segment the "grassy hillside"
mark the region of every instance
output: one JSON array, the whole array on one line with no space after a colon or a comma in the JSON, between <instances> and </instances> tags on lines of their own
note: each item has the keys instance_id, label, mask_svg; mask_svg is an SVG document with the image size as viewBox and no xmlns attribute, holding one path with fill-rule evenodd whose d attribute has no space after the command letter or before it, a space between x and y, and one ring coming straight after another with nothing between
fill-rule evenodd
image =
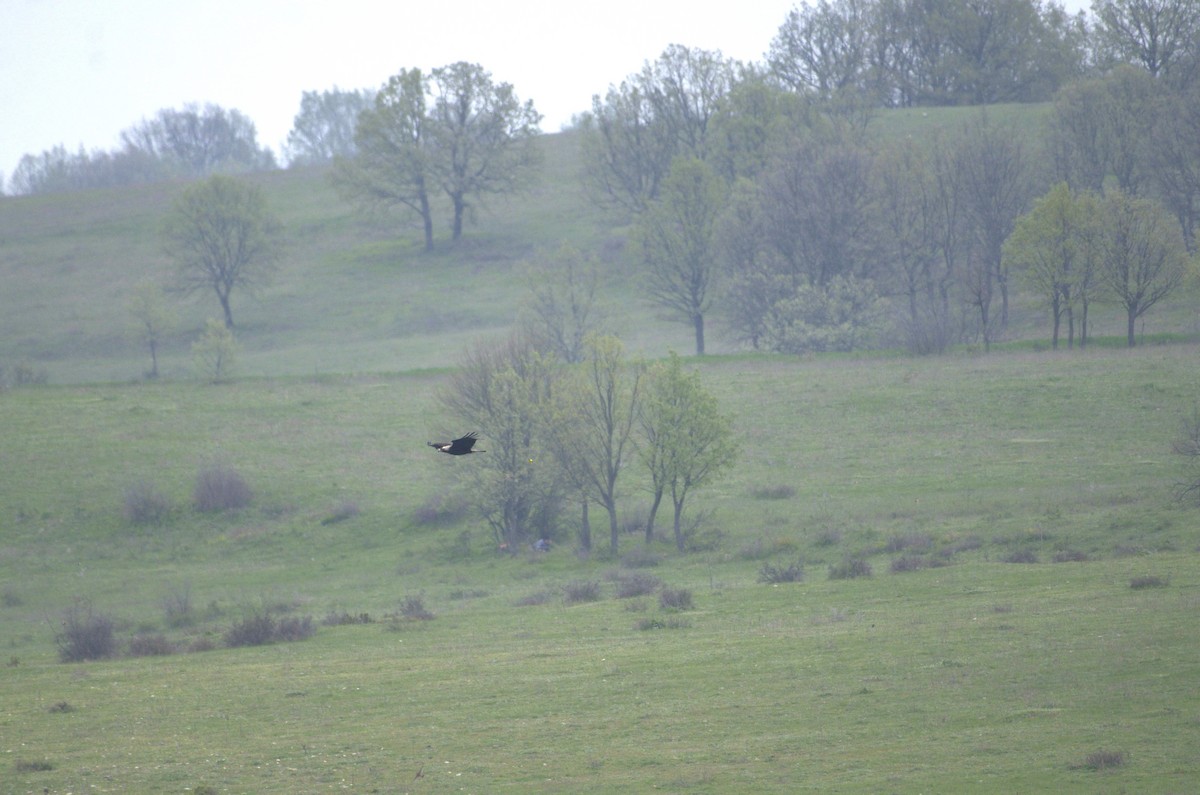
<instances>
[{"instance_id":1,"label":"grassy hillside","mask_svg":"<svg viewBox=\"0 0 1200 795\"><path fill-rule=\"evenodd\" d=\"M358 372L391 372L452 364L470 340L510 329L525 289L520 265L538 250L555 250L563 241L600 256L610 274L603 293L629 346L658 357L671 348L687 353L693 345L687 324L670 321L646 301L625 249L624 230L613 230L581 193L576 136L565 132L542 138L547 158L541 181L524 195L495 198L480 210L462 242L451 244L446 217L439 220L437 251L423 253L417 231L395 220L371 222L360 217L333 191L323 167L255 175L286 231L285 253L271 284L254 295L235 292L233 301L244 376ZM142 280L169 284L172 264L163 253L160 230L165 215L182 184L159 184L128 189L0 199L0 366L28 365L56 384L137 379L150 366L147 354L129 334L128 292ZM164 347L162 369L167 378L192 377L190 346L203 329L205 319L221 314L214 296L200 294L178 303L181 323ZM871 123L879 138L926 137L940 131L953 132L979 113L973 109L948 108L880 113ZM1191 298L1153 309L1142 327L1146 334L1195 331ZM1048 339L1048 320L1035 301L1017 299L1013 306L1012 335L1019 339ZM1035 136L1044 107L1000 106L988 110L989 118ZM1097 336L1123 334L1124 325L1115 306L1092 307L1092 332ZM718 315L710 324L710 353L732 352Z\"/></svg>"},{"instance_id":2,"label":"grassy hillside","mask_svg":"<svg viewBox=\"0 0 1200 795\"><path fill-rule=\"evenodd\" d=\"M7 738L1 792L102 790L272 792L315 791L614 791L655 787L693 792L894 791L1178 791L1197 776L1194 632L1199 534L1193 510L1170 497L1180 471L1168 447L1198 388L1193 346L1138 351L845 361L726 357L703 363L703 377L736 416L744 456L730 478L698 496L695 508L709 513L685 557L627 536L622 560L576 557L568 527L550 554L500 555L478 519L458 512L463 461L436 455L421 443L448 430L435 398L442 374L272 379L213 386L193 382L14 389L0 399L3 459L0 637L10 662L0 683L0 734ZM54 637L72 603L113 618L122 653L133 636L161 636L180 649L217 646L216 650L65 665L57 661ZM319 627L311 639L256 648L220 649L231 626L264 610L282 618L368 613L371 624ZM256 495L249 508L203 515L188 507L196 474L214 461L242 472ZM174 505L164 525L136 526L122 518L123 490L137 481L152 484ZM850 556L867 561L873 577L836 580L830 572ZM802 563L804 583L760 583L765 571ZM692 609L661 608L661 587L688 590ZM660 584L643 597L617 598L623 584L641 576ZM623 503L632 519L645 504L630 471ZM594 583L600 600L575 604L566 597L580 583ZM416 596L435 618L406 619L403 605ZM1119 752L1120 767L1094 771L1089 756ZM347 503L359 513L333 522Z\"/></svg>"},{"instance_id":3,"label":"grassy hillside","mask_svg":"<svg viewBox=\"0 0 1200 795\"><path fill-rule=\"evenodd\" d=\"M277 280L253 300L235 297L243 377L217 386L191 377L188 347L216 301L187 302L157 382L138 380L148 358L125 336L124 292L143 278L166 278L156 230L178 185L0 201L0 364L44 368L50 384L0 391L0 766L0 794L39 792L804 792L1184 792L1200 777L1195 616L1200 585L1197 509L1172 497L1183 470L1170 445L1200 388L1195 344L1051 353L1034 344L1044 325L1031 308L1017 312L1021 340L986 357L967 350L943 357L773 357L730 351L690 362L733 417L743 452L726 479L694 495L689 554L662 540L645 548L637 531L649 498L635 468L622 475L622 554L578 555L567 515L550 552L503 554L465 499L472 458L441 457L423 443L457 431L436 398L464 345L510 327L522 291L520 261L565 239L602 256L615 276L605 287L629 346L651 357L690 346L689 332L640 303L618 233L607 229L577 191L571 136L548 136L548 178L530 194L491 206L462 243L423 254L414 235L360 222L316 170L257 176L290 234ZM253 494L248 506L205 514L192 507L198 475L214 469L239 473ZM64 632L89 620L112 625L116 655L87 662L60 662ZM265 618L314 633L299 641L229 648L229 633ZM888 115L891 134L916 134L962 115ZM1190 310L1182 303L1147 320L1146 332L1189 331ZM137 490L159 500L160 521L137 524L125 512ZM1101 310L1096 333L1119 333L1120 319Z\"/></svg>"}]
</instances>

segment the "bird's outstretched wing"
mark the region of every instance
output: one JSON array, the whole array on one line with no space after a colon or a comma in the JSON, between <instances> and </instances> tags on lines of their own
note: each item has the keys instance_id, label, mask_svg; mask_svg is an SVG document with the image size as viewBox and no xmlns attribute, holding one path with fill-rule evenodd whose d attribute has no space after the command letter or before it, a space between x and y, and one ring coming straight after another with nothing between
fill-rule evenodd
<instances>
[{"instance_id":1,"label":"bird's outstretched wing","mask_svg":"<svg viewBox=\"0 0 1200 795\"><path fill-rule=\"evenodd\" d=\"M451 454L464 454L472 452L484 452L482 451L473 451L474 444L476 443L478 437L476 432L470 432L461 437L453 440L448 451Z\"/></svg>"}]
</instances>

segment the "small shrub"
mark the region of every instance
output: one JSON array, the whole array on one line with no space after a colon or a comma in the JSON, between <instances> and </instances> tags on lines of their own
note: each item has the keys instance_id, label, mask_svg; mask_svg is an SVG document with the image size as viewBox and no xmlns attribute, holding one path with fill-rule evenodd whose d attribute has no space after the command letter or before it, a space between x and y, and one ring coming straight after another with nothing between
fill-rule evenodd
<instances>
[{"instance_id":1,"label":"small shrub","mask_svg":"<svg viewBox=\"0 0 1200 795\"><path fill-rule=\"evenodd\" d=\"M193 640L187 647L187 651L191 653L200 653L214 650L219 647L212 637L205 635Z\"/></svg>"},{"instance_id":2,"label":"small shrub","mask_svg":"<svg viewBox=\"0 0 1200 795\"><path fill-rule=\"evenodd\" d=\"M1104 750L1099 750L1088 755L1085 760L1084 767L1093 770L1102 770L1112 768L1120 767L1126 764L1126 759L1124 753L1120 751Z\"/></svg>"},{"instance_id":3,"label":"small shrub","mask_svg":"<svg viewBox=\"0 0 1200 795\"><path fill-rule=\"evenodd\" d=\"M206 322L205 333L192 344L193 364L198 373L215 383L223 382L233 372L239 350L239 346L231 330L222 321L210 319Z\"/></svg>"},{"instance_id":4,"label":"small shrub","mask_svg":"<svg viewBox=\"0 0 1200 795\"><path fill-rule=\"evenodd\" d=\"M829 578L834 580L859 578L873 576L872 568L866 560L860 557L850 556L837 563L830 566L829 571Z\"/></svg>"},{"instance_id":5,"label":"small shrub","mask_svg":"<svg viewBox=\"0 0 1200 795\"><path fill-rule=\"evenodd\" d=\"M123 501L123 516L129 523L137 525L160 525L166 522L170 515L172 508L170 500L153 485L145 481L138 481L125 489Z\"/></svg>"},{"instance_id":6,"label":"small shrub","mask_svg":"<svg viewBox=\"0 0 1200 795\"><path fill-rule=\"evenodd\" d=\"M68 713L74 711L75 708L69 703L65 701L60 701L50 706L48 709L49 713L55 714Z\"/></svg>"},{"instance_id":7,"label":"small shrub","mask_svg":"<svg viewBox=\"0 0 1200 795\"><path fill-rule=\"evenodd\" d=\"M669 610L689 610L693 608L693 598L692 593L689 589L683 588L664 588L659 595L659 599L660 607Z\"/></svg>"},{"instance_id":8,"label":"small shrub","mask_svg":"<svg viewBox=\"0 0 1200 795\"><path fill-rule=\"evenodd\" d=\"M793 486L785 484L774 484L776 485L763 486L753 489L751 493L755 499L766 500L778 500L789 499L795 496L796 490Z\"/></svg>"},{"instance_id":9,"label":"small shrub","mask_svg":"<svg viewBox=\"0 0 1200 795\"><path fill-rule=\"evenodd\" d=\"M1165 578L1154 575L1146 575L1137 577L1131 579L1130 584L1130 588L1136 590L1166 587L1170 582Z\"/></svg>"},{"instance_id":10,"label":"small shrub","mask_svg":"<svg viewBox=\"0 0 1200 795\"><path fill-rule=\"evenodd\" d=\"M202 784L192 788L192 795L218 795L218 791L214 786Z\"/></svg>"},{"instance_id":11,"label":"small shrub","mask_svg":"<svg viewBox=\"0 0 1200 795\"><path fill-rule=\"evenodd\" d=\"M616 594L618 598L629 598L646 595L655 591L662 584L659 578L649 575L635 572L618 574L615 578L616 584Z\"/></svg>"},{"instance_id":12,"label":"small shrub","mask_svg":"<svg viewBox=\"0 0 1200 795\"><path fill-rule=\"evenodd\" d=\"M644 545L637 545L632 548L621 556L621 564L628 568L648 568L658 566L662 561L663 557Z\"/></svg>"},{"instance_id":13,"label":"small shrub","mask_svg":"<svg viewBox=\"0 0 1200 795\"><path fill-rule=\"evenodd\" d=\"M17 760L14 765L15 771L19 773L40 772L45 772L53 770L54 766L51 762L44 760Z\"/></svg>"},{"instance_id":14,"label":"small shrub","mask_svg":"<svg viewBox=\"0 0 1200 795\"><path fill-rule=\"evenodd\" d=\"M548 591L539 591L518 599L515 603L516 606L535 606L548 603L553 597L552 593Z\"/></svg>"},{"instance_id":15,"label":"small shrub","mask_svg":"<svg viewBox=\"0 0 1200 795\"><path fill-rule=\"evenodd\" d=\"M269 612L256 612L232 625L225 634L224 639L225 645L232 648L270 644L275 637L276 622Z\"/></svg>"},{"instance_id":16,"label":"small shrub","mask_svg":"<svg viewBox=\"0 0 1200 795\"><path fill-rule=\"evenodd\" d=\"M334 612L328 613L322 620L322 624L326 626L336 626L362 624L369 624L374 622L369 614L365 612L357 614L351 614L344 611L340 613Z\"/></svg>"},{"instance_id":17,"label":"small shrub","mask_svg":"<svg viewBox=\"0 0 1200 795\"><path fill-rule=\"evenodd\" d=\"M193 494L193 501L196 509L202 512L213 512L238 509L249 505L252 499L252 492L243 477L236 470L226 465L218 464L204 468L198 475Z\"/></svg>"},{"instance_id":18,"label":"small shrub","mask_svg":"<svg viewBox=\"0 0 1200 795\"><path fill-rule=\"evenodd\" d=\"M282 642L295 642L307 639L315 633L311 615L302 617L288 617L280 619L277 623L275 634L275 638Z\"/></svg>"},{"instance_id":19,"label":"small shrub","mask_svg":"<svg viewBox=\"0 0 1200 795\"><path fill-rule=\"evenodd\" d=\"M468 504L465 500L439 492L431 496L415 511L414 516L415 523L419 525L438 525L453 524L466 515L469 508Z\"/></svg>"},{"instance_id":20,"label":"small shrub","mask_svg":"<svg viewBox=\"0 0 1200 795\"><path fill-rule=\"evenodd\" d=\"M1089 558L1088 554L1080 550L1063 550L1055 553L1052 559L1054 563L1075 562L1086 562Z\"/></svg>"},{"instance_id":21,"label":"small shrub","mask_svg":"<svg viewBox=\"0 0 1200 795\"><path fill-rule=\"evenodd\" d=\"M803 565L799 560L787 566L776 566L770 563L763 563L760 568L758 578L759 582L771 584L798 582L803 581L804 577Z\"/></svg>"},{"instance_id":22,"label":"small shrub","mask_svg":"<svg viewBox=\"0 0 1200 795\"><path fill-rule=\"evenodd\" d=\"M424 604L422 595L410 595L406 597L401 607L401 615L410 620L432 620L435 616Z\"/></svg>"},{"instance_id":23,"label":"small shrub","mask_svg":"<svg viewBox=\"0 0 1200 795\"><path fill-rule=\"evenodd\" d=\"M635 628L642 631L646 631L660 629L683 629L691 627L691 623L685 619L679 618L669 618L665 620L654 617L649 617L638 620L635 625Z\"/></svg>"},{"instance_id":24,"label":"small shrub","mask_svg":"<svg viewBox=\"0 0 1200 795\"><path fill-rule=\"evenodd\" d=\"M0 594L0 605L7 608L18 607L23 604L23 599L17 591L10 587L5 587Z\"/></svg>"},{"instance_id":25,"label":"small shrub","mask_svg":"<svg viewBox=\"0 0 1200 795\"><path fill-rule=\"evenodd\" d=\"M134 657L153 656L161 656L173 654L176 650L173 644L161 633L152 634L137 634L129 641L129 654Z\"/></svg>"},{"instance_id":26,"label":"small shrub","mask_svg":"<svg viewBox=\"0 0 1200 795\"><path fill-rule=\"evenodd\" d=\"M563 585L564 599L569 604L598 601L601 597L601 587L599 582L595 581L575 580Z\"/></svg>"},{"instance_id":27,"label":"small shrub","mask_svg":"<svg viewBox=\"0 0 1200 795\"><path fill-rule=\"evenodd\" d=\"M112 656L116 650L114 635L114 622L110 617L94 612L89 602L77 600L65 613L61 631L56 638L60 660L64 662L76 662L106 658Z\"/></svg>"},{"instance_id":28,"label":"small shrub","mask_svg":"<svg viewBox=\"0 0 1200 795\"><path fill-rule=\"evenodd\" d=\"M163 597L162 606L167 625L171 627L180 627L189 626L193 623L194 619L190 598L190 585L185 583L176 587L171 588L167 595Z\"/></svg>"},{"instance_id":29,"label":"small shrub","mask_svg":"<svg viewBox=\"0 0 1200 795\"><path fill-rule=\"evenodd\" d=\"M356 502L350 501L344 501L333 508L329 515L320 522L325 526L342 522L359 515L360 510Z\"/></svg>"},{"instance_id":30,"label":"small shrub","mask_svg":"<svg viewBox=\"0 0 1200 795\"><path fill-rule=\"evenodd\" d=\"M910 533L891 536L885 544L884 551L891 553L898 553L905 550L920 551L927 551L933 547L934 541L932 536L922 533Z\"/></svg>"},{"instance_id":31,"label":"small shrub","mask_svg":"<svg viewBox=\"0 0 1200 795\"><path fill-rule=\"evenodd\" d=\"M928 566L928 561L923 557L915 555L906 555L893 559L890 564L890 571L893 573L901 573L917 571Z\"/></svg>"},{"instance_id":32,"label":"small shrub","mask_svg":"<svg viewBox=\"0 0 1200 795\"><path fill-rule=\"evenodd\" d=\"M1018 549L1003 558L1003 562L1017 564L1032 564L1038 562L1038 557L1036 553L1031 550L1025 549Z\"/></svg>"}]
</instances>

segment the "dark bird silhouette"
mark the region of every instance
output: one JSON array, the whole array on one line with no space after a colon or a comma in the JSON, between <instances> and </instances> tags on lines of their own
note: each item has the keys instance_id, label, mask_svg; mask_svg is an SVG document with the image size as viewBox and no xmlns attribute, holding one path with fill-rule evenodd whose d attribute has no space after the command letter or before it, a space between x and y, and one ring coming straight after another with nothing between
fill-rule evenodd
<instances>
[{"instance_id":1,"label":"dark bird silhouette","mask_svg":"<svg viewBox=\"0 0 1200 795\"><path fill-rule=\"evenodd\" d=\"M446 453L450 455L464 455L472 453L479 453L487 451L472 449L477 440L477 433L471 432L450 442L426 443L440 452Z\"/></svg>"}]
</instances>

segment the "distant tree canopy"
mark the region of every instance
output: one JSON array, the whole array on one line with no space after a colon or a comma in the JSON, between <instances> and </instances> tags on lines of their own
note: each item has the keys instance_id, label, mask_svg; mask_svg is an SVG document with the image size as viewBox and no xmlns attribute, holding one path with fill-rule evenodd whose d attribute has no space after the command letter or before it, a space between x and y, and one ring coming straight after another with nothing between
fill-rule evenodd
<instances>
[{"instance_id":1,"label":"distant tree canopy","mask_svg":"<svg viewBox=\"0 0 1200 795\"><path fill-rule=\"evenodd\" d=\"M12 190L25 195L128 185L181 177L201 177L216 173L241 173L275 168L275 160L271 150L257 145L255 124L237 110L229 110L210 104L201 107L193 104L179 110L161 109L154 118L140 122L121 133L122 148L109 152L98 150L88 152L81 148L73 154L60 144L38 155L24 154L12 176Z\"/></svg>"},{"instance_id":2,"label":"distant tree canopy","mask_svg":"<svg viewBox=\"0 0 1200 795\"><path fill-rule=\"evenodd\" d=\"M334 182L347 197L369 210L401 208L412 212L421 222L426 250L433 249L433 197L438 191L448 199L452 214L452 239L459 240L469 213L491 195L518 191L533 178L541 161L536 139L541 118L531 102L519 102L510 83L494 83L490 74L478 65L460 62L424 74L418 69L406 69L389 79L375 98L375 105L359 114L355 135L356 155L339 159Z\"/></svg>"},{"instance_id":3,"label":"distant tree canopy","mask_svg":"<svg viewBox=\"0 0 1200 795\"><path fill-rule=\"evenodd\" d=\"M298 165L326 162L338 156L351 157L356 154L354 137L359 115L373 106L376 92L370 90L346 91L335 88L325 91L305 91L302 95L300 109L294 118L287 140L287 153L290 165Z\"/></svg>"}]
</instances>

